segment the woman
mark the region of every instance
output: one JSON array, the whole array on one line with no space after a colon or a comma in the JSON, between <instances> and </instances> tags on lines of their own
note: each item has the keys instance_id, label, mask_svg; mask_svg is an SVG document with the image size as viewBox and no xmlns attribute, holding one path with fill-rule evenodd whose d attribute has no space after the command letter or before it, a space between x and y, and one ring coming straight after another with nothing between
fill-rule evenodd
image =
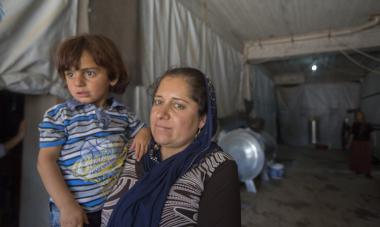
<instances>
[{"instance_id":1,"label":"woman","mask_svg":"<svg viewBox=\"0 0 380 227\"><path fill-rule=\"evenodd\" d=\"M153 104L150 117L153 141L148 152L143 158L141 162L136 162L133 153L129 153L122 176L104 207L102 217L102 225L115 226L135 226L139 227L158 226L241 226L239 183L236 164L229 155L225 153L211 140L215 133L217 125L216 104L215 94L211 83L199 70L191 68L176 68L166 72L156 84L153 95Z\"/></svg>"},{"instance_id":2,"label":"woman","mask_svg":"<svg viewBox=\"0 0 380 227\"><path fill-rule=\"evenodd\" d=\"M359 111L355 113L355 120L352 126L351 131L351 150L350 165L350 169L358 173L365 173L367 177L372 178L371 171L371 159L372 155L371 150L370 135L373 130L371 125L365 121L365 117L363 112Z\"/></svg>"}]
</instances>

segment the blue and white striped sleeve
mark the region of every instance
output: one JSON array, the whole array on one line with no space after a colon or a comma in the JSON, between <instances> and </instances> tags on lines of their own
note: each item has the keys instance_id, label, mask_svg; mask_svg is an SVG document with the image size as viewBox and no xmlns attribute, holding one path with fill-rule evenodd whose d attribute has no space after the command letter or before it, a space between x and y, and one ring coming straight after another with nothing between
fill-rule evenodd
<instances>
[{"instance_id":1,"label":"blue and white striped sleeve","mask_svg":"<svg viewBox=\"0 0 380 227\"><path fill-rule=\"evenodd\" d=\"M64 118L62 115L62 105L56 105L48 110L44 115L42 122L39 125L39 133L40 137L39 140L39 144L40 148L53 147L59 146L63 145L66 141L65 129L64 122Z\"/></svg>"},{"instance_id":2,"label":"blue and white striped sleeve","mask_svg":"<svg viewBox=\"0 0 380 227\"><path fill-rule=\"evenodd\" d=\"M141 128L146 127L145 123L138 119L135 114L128 112L128 117L127 115L128 123L128 127L126 130L126 134L128 138L133 138L138 132Z\"/></svg>"}]
</instances>

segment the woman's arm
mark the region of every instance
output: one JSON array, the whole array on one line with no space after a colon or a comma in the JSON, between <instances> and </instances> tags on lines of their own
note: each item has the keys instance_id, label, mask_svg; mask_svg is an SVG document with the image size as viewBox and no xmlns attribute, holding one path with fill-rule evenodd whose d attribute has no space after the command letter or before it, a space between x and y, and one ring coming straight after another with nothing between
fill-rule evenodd
<instances>
[{"instance_id":1,"label":"woman's arm","mask_svg":"<svg viewBox=\"0 0 380 227\"><path fill-rule=\"evenodd\" d=\"M61 147L47 147L40 150L38 155L37 168L40 175L43 183L47 191L60 211L60 222L62 226L81 226L85 223L89 224L88 223L87 217L84 211L74 198L67 186L56 162L58 158Z\"/></svg>"},{"instance_id":2,"label":"woman's arm","mask_svg":"<svg viewBox=\"0 0 380 227\"><path fill-rule=\"evenodd\" d=\"M198 226L203 227L215 226L222 227L241 227L241 215L240 192L240 187L236 163L233 161L227 161L220 165L215 171L212 176L205 185L205 189L200 200Z\"/></svg>"}]
</instances>

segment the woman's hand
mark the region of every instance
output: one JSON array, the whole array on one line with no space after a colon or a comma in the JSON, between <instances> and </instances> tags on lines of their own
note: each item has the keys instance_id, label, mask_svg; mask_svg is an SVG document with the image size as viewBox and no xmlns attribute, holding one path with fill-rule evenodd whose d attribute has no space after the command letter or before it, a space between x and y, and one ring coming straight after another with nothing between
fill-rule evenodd
<instances>
[{"instance_id":1,"label":"woman's hand","mask_svg":"<svg viewBox=\"0 0 380 227\"><path fill-rule=\"evenodd\" d=\"M73 201L71 202L60 209L60 223L62 227L83 227L85 223L86 224L90 224L89 223L86 213L84 211L77 202Z\"/></svg>"},{"instance_id":2,"label":"woman's hand","mask_svg":"<svg viewBox=\"0 0 380 227\"><path fill-rule=\"evenodd\" d=\"M150 143L151 135L150 128L142 128L136 135L131 146L132 151L134 148L136 155L136 156L137 161L141 161L140 160L145 153L147 153L148 147L149 141Z\"/></svg>"}]
</instances>

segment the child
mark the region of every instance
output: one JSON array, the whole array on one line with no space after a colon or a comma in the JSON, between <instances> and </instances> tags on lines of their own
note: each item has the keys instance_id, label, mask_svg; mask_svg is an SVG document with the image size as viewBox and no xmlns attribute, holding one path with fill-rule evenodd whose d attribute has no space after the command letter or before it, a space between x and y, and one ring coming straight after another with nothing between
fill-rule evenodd
<instances>
[{"instance_id":1,"label":"child","mask_svg":"<svg viewBox=\"0 0 380 227\"><path fill-rule=\"evenodd\" d=\"M110 97L108 92L123 93L128 83L127 74L120 55L112 41L104 36L87 34L74 37L64 41L58 49L56 63L58 72L65 82L72 99L54 106L48 110L39 126L40 134L40 148L37 167L45 187L50 196L50 218L53 226L86 226L100 226L101 210L106 197L117 179L124 161L128 139L135 137L130 148L135 148L139 160L145 152L150 138L150 132L134 115L127 111L126 107Z\"/></svg>"}]
</instances>

